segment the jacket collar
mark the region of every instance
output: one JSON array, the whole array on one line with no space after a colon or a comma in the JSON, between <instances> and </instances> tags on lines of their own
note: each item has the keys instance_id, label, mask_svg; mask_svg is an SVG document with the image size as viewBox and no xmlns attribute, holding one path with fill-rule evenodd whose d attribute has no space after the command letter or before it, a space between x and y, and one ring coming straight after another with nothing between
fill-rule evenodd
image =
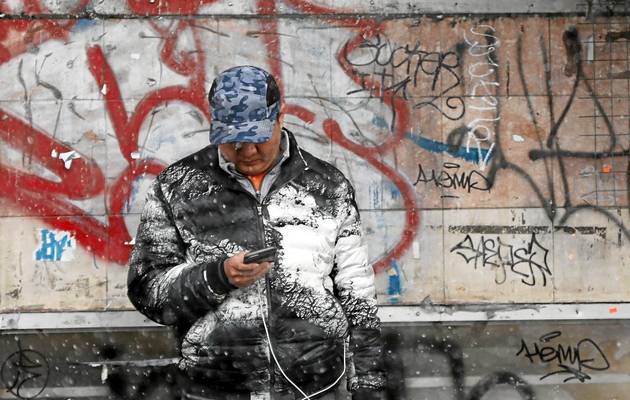
<instances>
[{"instance_id":1,"label":"jacket collar","mask_svg":"<svg viewBox=\"0 0 630 400\"><path fill-rule=\"evenodd\" d=\"M301 174L301 173L309 168L308 164L303 156L302 151L299 147L292 132L283 127L283 131L286 132L289 143L289 156L287 160L285 160L278 176L271 188L272 191L283 186L288 182L294 179Z\"/></svg>"}]
</instances>

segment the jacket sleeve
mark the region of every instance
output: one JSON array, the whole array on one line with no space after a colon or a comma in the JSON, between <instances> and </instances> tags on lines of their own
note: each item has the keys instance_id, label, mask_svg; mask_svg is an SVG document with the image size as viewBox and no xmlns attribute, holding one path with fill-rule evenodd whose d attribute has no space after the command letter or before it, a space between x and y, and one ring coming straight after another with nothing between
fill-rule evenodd
<instances>
[{"instance_id":1,"label":"jacket sleeve","mask_svg":"<svg viewBox=\"0 0 630 400\"><path fill-rule=\"evenodd\" d=\"M368 262L367 247L363 242L359 213L354 197L353 187L347 181L341 187L345 191L339 209L339 216L342 221L335 245L335 252L334 281L336 294L339 299L348 319L350 332L350 353L355 372L354 376L349 376L349 389L353 391L380 390L384 389L386 382L386 374L384 363L380 330L380 321L377 315L377 307L373 268Z\"/></svg>"},{"instance_id":2,"label":"jacket sleeve","mask_svg":"<svg viewBox=\"0 0 630 400\"><path fill-rule=\"evenodd\" d=\"M196 263L186 258L186 247L177 228L171 211L166 201L158 177L151 187L147 196L130 261L128 276L128 297L136 308L153 321L166 325L190 325L207 312L222 302L230 288L222 280L221 272L223 260L207 263Z\"/></svg>"}]
</instances>

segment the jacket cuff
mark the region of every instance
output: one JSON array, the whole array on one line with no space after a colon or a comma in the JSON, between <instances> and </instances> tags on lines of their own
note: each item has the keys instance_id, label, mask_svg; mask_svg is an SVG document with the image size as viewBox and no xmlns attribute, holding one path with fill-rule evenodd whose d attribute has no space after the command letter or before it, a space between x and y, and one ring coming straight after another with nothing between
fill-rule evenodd
<instances>
[{"instance_id":1,"label":"jacket cuff","mask_svg":"<svg viewBox=\"0 0 630 400\"><path fill-rule=\"evenodd\" d=\"M212 291L216 293L221 295L229 293L232 290L237 289L237 287L231 284L228 279L225 273L224 266L225 259L224 259L216 263L207 264L204 273L204 278L207 284Z\"/></svg>"}]
</instances>

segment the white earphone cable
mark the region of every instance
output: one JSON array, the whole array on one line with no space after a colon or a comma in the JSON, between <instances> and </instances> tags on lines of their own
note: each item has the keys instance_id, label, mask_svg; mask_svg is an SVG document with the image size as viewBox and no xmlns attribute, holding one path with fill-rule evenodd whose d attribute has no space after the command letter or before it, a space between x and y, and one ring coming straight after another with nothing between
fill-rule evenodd
<instances>
[{"instance_id":1,"label":"white earphone cable","mask_svg":"<svg viewBox=\"0 0 630 400\"><path fill-rule=\"evenodd\" d=\"M297 389L302 396L305 396L300 400L311 400L311 396L315 396L320 394L328 390L336 385L342 378L346 371L346 354L345 343L343 349L343 369L341 373L337 379L330 385L325 388L318 391L314 393L308 395L286 375L279 362L273 350L272 343L269 331L266 322L263 310L261 308L261 315L263 324L268 341L269 345L269 349L273 359L279 370L284 377L291 385Z\"/></svg>"}]
</instances>

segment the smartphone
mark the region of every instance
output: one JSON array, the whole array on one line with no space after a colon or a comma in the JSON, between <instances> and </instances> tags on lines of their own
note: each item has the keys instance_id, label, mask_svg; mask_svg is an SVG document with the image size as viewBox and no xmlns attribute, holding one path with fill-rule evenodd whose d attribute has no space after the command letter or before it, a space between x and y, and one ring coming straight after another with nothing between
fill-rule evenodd
<instances>
[{"instance_id":1,"label":"smartphone","mask_svg":"<svg viewBox=\"0 0 630 400\"><path fill-rule=\"evenodd\" d=\"M277 249L276 247L269 247L249 252L244 256L244 264L255 263L260 263L268 261L269 262L274 261Z\"/></svg>"}]
</instances>

